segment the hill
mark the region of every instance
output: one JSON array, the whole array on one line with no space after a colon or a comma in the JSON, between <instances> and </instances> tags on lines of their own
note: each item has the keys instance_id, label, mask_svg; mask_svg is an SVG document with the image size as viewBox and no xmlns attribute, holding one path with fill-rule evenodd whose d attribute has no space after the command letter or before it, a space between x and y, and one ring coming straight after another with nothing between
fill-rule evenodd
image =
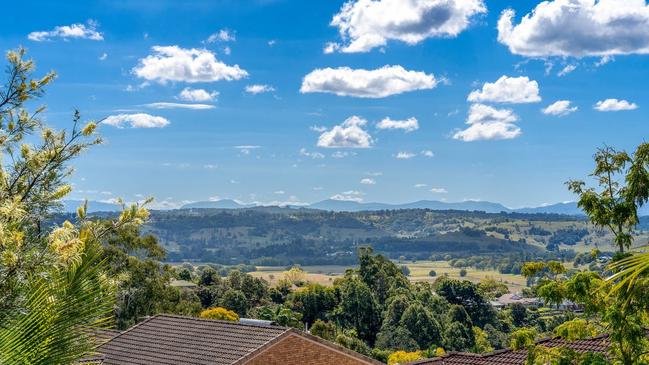
<instances>
[{"instance_id":1,"label":"hill","mask_svg":"<svg viewBox=\"0 0 649 365\"><path fill-rule=\"evenodd\" d=\"M153 211L146 230L158 237L169 253L169 261L184 260L230 264L249 263L261 265L316 264L349 264L355 262L355 254L359 246L369 245L392 258L404 257L418 260L477 256L559 257L598 248L603 251L612 250L612 237L606 230L596 229L583 217L552 214L494 213L447 210L414 209L344 212L273 207L257 207L242 209L195 209L164 211ZM646 233L640 232L646 239Z\"/></svg>"}]
</instances>

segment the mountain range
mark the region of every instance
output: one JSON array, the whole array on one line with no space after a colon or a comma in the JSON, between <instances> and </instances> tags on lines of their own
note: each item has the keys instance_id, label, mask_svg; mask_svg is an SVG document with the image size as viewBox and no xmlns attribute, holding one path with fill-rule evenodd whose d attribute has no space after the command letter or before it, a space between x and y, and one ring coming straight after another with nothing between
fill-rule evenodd
<instances>
[{"instance_id":1,"label":"mountain range","mask_svg":"<svg viewBox=\"0 0 649 365\"><path fill-rule=\"evenodd\" d=\"M446 202L431 200L422 200L408 203L398 204L379 203L371 202L366 203L360 202L329 199L304 206L288 206L295 209L312 209L343 212L373 211L380 210L417 209L444 210L481 211L492 213L508 212L506 213L543 214L583 215L582 211L577 206L576 202L566 202L534 207L528 207L513 209L496 202L468 200L461 202ZM259 207L254 204L243 204L231 199L223 199L215 201L200 201L183 205L179 209L241 209ZM88 212L109 211L116 211L120 209L119 205L94 201L88 201ZM67 212L75 212L77 207L84 202L73 200L66 200L63 209ZM638 211L641 216L649 216L649 207L645 206Z\"/></svg>"}]
</instances>

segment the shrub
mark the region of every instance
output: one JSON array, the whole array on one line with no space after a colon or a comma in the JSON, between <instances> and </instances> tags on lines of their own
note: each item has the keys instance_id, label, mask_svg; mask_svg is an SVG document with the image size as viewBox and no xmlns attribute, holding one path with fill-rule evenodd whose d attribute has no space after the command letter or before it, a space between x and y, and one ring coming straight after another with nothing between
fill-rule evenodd
<instances>
[{"instance_id":1,"label":"shrub","mask_svg":"<svg viewBox=\"0 0 649 365\"><path fill-rule=\"evenodd\" d=\"M431 277L435 277L437 274L435 270L430 270L428 275Z\"/></svg>"},{"instance_id":2,"label":"shrub","mask_svg":"<svg viewBox=\"0 0 649 365\"><path fill-rule=\"evenodd\" d=\"M222 307L216 307L208 309L202 311L199 316L202 318L219 320L232 321L239 321L239 316L235 312Z\"/></svg>"},{"instance_id":3,"label":"shrub","mask_svg":"<svg viewBox=\"0 0 649 365\"><path fill-rule=\"evenodd\" d=\"M461 269L459 273L460 277L465 277L467 274L467 270L465 269Z\"/></svg>"},{"instance_id":4,"label":"shrub","mask_svg":"<svg viewBox=\"0 0 649 365\"><path fill-rule=\"evenodd\" d=\"M397 351L393 353L388 357L388 365L395 365L404 364L413 361L418 360L423 358L422 353L419 351L413 352Z\"/></svg>"}]
</instances>

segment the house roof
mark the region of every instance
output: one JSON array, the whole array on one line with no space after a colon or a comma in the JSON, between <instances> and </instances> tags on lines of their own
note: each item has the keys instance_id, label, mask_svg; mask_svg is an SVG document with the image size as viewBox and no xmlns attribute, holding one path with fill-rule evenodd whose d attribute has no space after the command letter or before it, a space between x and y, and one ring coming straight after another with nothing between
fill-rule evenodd
<instances>
[{"instance_id":1,"label":"house roof","mask_svg":"<svg viewBox=\"0 0 649 365\"><path fill-rule=\"evenodd\" d=\"M525 363L527 358L527 350L520 350L516 351L508 350L500 350L485 354L479 354L459 352L450 352L443 356L429 359L419 360L408 364L410 365L520 365ZM573 341L569 341L557 338L546 339L535 342L538 345L549 347L566 347L581 353L586 352L592 352L605 353L610 345L610 341L607 334L591 338Z\"/></svg>"},{"instance_id":2,"label":"house roof","mask_svg":"<svg viewBox=\"0 0 649 365\"><path fill-rule=\"evenodd\" d=\"M183 364L188 365L226 365L241 364L267 350L288 336L295 335L317 343L330 349L356 358L362 362L369 364L380 364L379 362L337 345L294 329L283 327L204 319L171 315L157 315L146 320L113 338L96 349L99 354L96 358L103 360L102 365L146 365L150 364L169 365Z\"/></svg>"}]
</instances>

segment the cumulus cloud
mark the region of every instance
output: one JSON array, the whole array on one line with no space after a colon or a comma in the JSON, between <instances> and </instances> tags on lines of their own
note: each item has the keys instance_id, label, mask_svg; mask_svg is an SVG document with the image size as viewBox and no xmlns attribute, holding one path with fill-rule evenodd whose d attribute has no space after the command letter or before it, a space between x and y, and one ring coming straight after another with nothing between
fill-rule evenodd
<instances>
[{"instance_id":1,"label":"cumulus cloud","mask_svg":"<svg viewBox=\"0 0 649 365\"><path fill-rule=\"evenodd\" d=\"M484 83L481 90L473 90L469 95L467 100L473 102L486 102L509 103L515 104L522 103L532 103L541 101L539 94L539 87L536 81L524 76L516 77L510 77L503 75L496 82L492 83L488 82Z\"/></svg>"},{"instance_id":2,"label":"cumulus cloud","mask_svg":"<svg viewBox=\"0 0 649 365\"><path fill-rule=\"evenodd\" d=\"M182 109L201 110L212 109L216 106L208 104L187 104L183 103L161 102L156 102L154 103L144 104L145 107L156 109Z\"/></svg>"},{"instance_id":3,"label":"cumulus cloud","mask_svg":"<svg viewBox=\"0 0 649 365\"><path fill-rule=\"evenodd\" d=\"M575 57L594 56L607 56L631 54L649 54L649 8L644 0L631 0L627 1L613 0L555 0L540 2L532 12L524 16L519 23L515 24L515 13L513 9L504 10L498 22L498 40L509 48L512 53L528 57L569 56Z\"/></svg>"},{"instance_id":4,"label":"cumulus cloud","mask_svg":"<svg viewBox=\"0 0 649 365\"><path fill-rule=\"evenodd\" d=\"M473 104L470 108L466 123L469 127L454 134L453 138L467 142L481 140L513 139L517 137L522 133L519 127L514 124L518 119L518 116L514 114L512 110L508 109L498 109L482 104Z\"/></svg>"},{"instance_id":5,"label":"cumulus cloud","mask_svg":"<svg viewBox=\"0 0 649 365\"><path fill-rule=\"evenodd\" d=\"M486 13L486 8L482 0L369 0L347 1L332 19L330 26L337 27L344 42L340 43L329 43L328 47L331 52L338 51L350 53L359 52L367 52L376 47L386 46L388 40L396 40L404 42L410 45L414 45L428 38L439 37L455 37L469 26L471 20L476 14Z\"/></svg>"},{"instance_id":6,"label":"cumulus cloud","mask_svg":"<svg viewBox=\"0 0 649 365\"><path fill-rule=\"evenodd\" d=\"M373 179L369 178L364 178L360 180L360 184L367 185L375 185L376 183L377 182Z\"/></svg>"},{"instance_id":7,"label":"cumulus cloud","mask_svg":"<svg viewBox=\"0 0 649 365\"><path fill-rule=\"evenodd\" d=\"M342 124L334 126L333 128L322 133L318 139L317 146L328 148L368 148L372 146L373 140L367 131L362 128L367 124L367 120L357 116L351 116L342 123Z\"/></svg>"},{"instance_id":8,"label":"cumulus cloud","mask_svg":"<svg viewBox=\"0 0 649 365\"><path fill-rule=\"evenodd\" d=\"M214 91L210 92L206 90L202 89L193 89L188 87L183 89L180 93L177 98L180 100L194 102L200 102L211 101L217 98L220 92Z\"/></svg>"},{"instance_id":9,"label":"cumulus cloud","mask_svg":"<svg viewBox=\"0 0 649 365\"><path fill-rule=\"evenodd\" d=\"M222 80L238 80L248 76L248 73L237 65L231 66L217 60L215 55L211 51L204 49L184 49L177 46L155 46L151 48L154 53L140 60L137 66L133 68L133 73L138 77L151 81L156 81L162 83L179 81L192 83L199 82L212 82Z\"/></svg>"},{"instance_id":10,"label":"cumulus cloud","mask_svg":"<svg viewBox=\"0 0 649 365\"><path fill-rule=\"evenodd\" d=\"M323 126L314 125L310 127L309 128L309 129L315 132L321 133L327 130L327 128Z\"/></svg>"},{"instance_id":11,"label":"cumulus cloud","mask_svg":"<svg viewBox=\"0 0 649 365\"><path fill-rule=\"evenodd\" d=\"M422 188L427 186L427 184L422 183L418 183L413 186L416 188Z\"/></svg>"},{"instance_id":12,"label":"cumulus cloud","mask_svg":"<svg viewBox=\"0 0 649 365\"><path fill-rule=\"evenodd\" d=\"M352 69L347 67L316 69L305 76L300 89L301 93L312 93L317 92L330 93L340 96L350 96L364 98L380 98L412 91L435 88L438 83L434 75L418 71L409 71L398 65L391 66L387 65L381 68L372 70L360 69Z\"/></svg>"},{"instance_id":13,"label":"cumulus cloud","mask_svg":"<svg viewBox=\"0 0 649 365\"><path fill-rule=\"evenodd\" d=\"M112 115L107 118L101 123L119 128L131 127L129 128L162 128L170 124L169 120L163 117L150 115L145 113L138 113L134 114L124 114Z\"/></svg>"},{"instance_id":14,"label":"cumulus cloud","mask_svg":"<svg viewBox=\"0 0 649 365\"><path fill-rule=\"evenodd\" d=\"M542 109L542 112L547 115L562 116L567 115L574 112L578 110L578 106L572 106L571 101L567 100L559 100L547 106L546 108Z\"/></svg>"},{"instance_id":15,"label":"cumulus cloud","mask_svg":"<svg viewBox=\"0 0 649 365\"><path fill-rule=\"evenodd\" d=\"M271 92L276 90L272 86L268 85L260 84L252 84L254 85L249 85L245 87L245 91L250 94L257 95L255 94L266 93Z\"/></svg>"},{"instance_id":16,"label":"cumulus cloud","mask_svg":"<svg viewBox=\"0 0 649 365\"><path fill-rule=\"evenodd\" d=\"M380 121L376 126L379 129L400 129L407 133L419 129L419 125L417 119L413 117L403 120L394 120L387 117Z\"/></svg>"},{"instance_id":17,"label":"cumulus cloud","mask_svg":"<svg viewBox=\"0 0 649 365\"><path fill-rule=\"evenodd\" d=\"M415 153L407 152L398 152L394 157L398 159L410 159L415 157L416 155Z\"/></svg>"},{"instance_id":18,"label":"cumulus cloud","mask_svg":"<svg viewBox=\"0 0 649 365\"><path fill-rule=\"evenodd\" d=\"M594 109L605 112L612 111L617 111L634 110L638 108L637 104L630 102L626 100L619 100L614 98L610 98L605 100L599 101L595 104Z\"/></svg>"},{"instance_id":19,"label":"cumulus cloud","mask_svg":"<svg viewBox=\"0 0 649 365\"><path fill-rule=\"evenodd\" d=\"M433 193L444 194L448 192L445 188L431 188L430 191L431 192Z\"/></svg>"},{"instance_id":20,"label":"cumulus cloud","mask_svg":"<svg viewBox=\"0 0 649 365\"><path fill-rule=\"evenodd\" d=\"M107 59L108 58L108 54L104 52L104 53L101 54L98 59L101 61L103 61Z\"/></svg>"},{"instance_id":21,"label":"cumulus cloud","mask_svg":"<svg viewBox=\"0 0 649 365\"><path fill-rule=\"evenodd\" d=\"M420 153L422 156L430 158L434 157L434 153L430 150L422 150Z\"/></svg>"},{"instance_id":22,"label":"cumulus cloud","mask_svg":"<svg viewBox=\"0 0 649 365\"><path fill-rule=\"evenodd\" d=\"M60 38L65 40L72 39L85 39L97 41L103 40L103 34L96 29L97 23L93 21L89 21L87 25L79 23L65 26L57 26L53 29L49 31L37 31L29 33L27 37L30 40L38 42L52 40L55 38Z\"/></svg>"}]
</instances>

